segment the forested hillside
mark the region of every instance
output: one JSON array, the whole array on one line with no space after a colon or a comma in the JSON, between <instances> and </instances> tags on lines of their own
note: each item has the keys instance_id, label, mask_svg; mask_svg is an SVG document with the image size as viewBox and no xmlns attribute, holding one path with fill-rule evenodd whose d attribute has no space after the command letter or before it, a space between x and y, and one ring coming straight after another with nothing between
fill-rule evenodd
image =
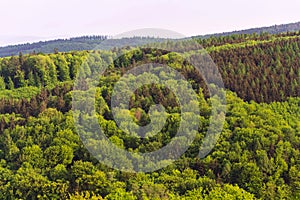
<instances>
[{"instance_id":1,"label":"forested hillside","mask_svg":"<svg viewBox=\"0 0 300 200\"><path fill-rule=\"evenodd\" d=\"M108 51L80 51L46 54L41 53L21 54L0 59L0 199L186 199L300 199L300 51L300 32L273 35L270 34L235 35L196 40L207 50L218 67L225 85L227 102L225 123L220 137L214 149L203 160L197 157L199 149L206 132L210 119L212 101L202 78L185 62L174 53L158 49L140 48L115 49ZM145 60L166 64L181 72L186 79L190 82L197 94L198 102L194 105L200 108L200 125L195 140L186 153L170 166L151 173L136 173L122 172L103 165L89 153L81 141L74 123L72 107L73 83L78 73L87 78L94 71L92 66L110 64L109 68L99 82L95 96L96 102L96 115L99 122L105 129L105 135L120 148L135 152L150 152L159 149L170 142L177 130L180 121L179 104L171 91L160 85L146 85L136 91L130 102L130 114L134 117L137 124L142 125L149 123L148 111L151 105L161 103L166 107L167 121L163 128L157 135L143 139L129 136L118 127L112 116L111 103L111 95L114 85L126 71L145 62ZM185 53L191 55L198 53L196 49ZM82 95L83 104L91 100ZM88 120L89 116L82 114L81 119ZM123 52L123 56L117 58L118 52ZM90 141L92 147L98 141Z\"/></svg>"}]
</instances>

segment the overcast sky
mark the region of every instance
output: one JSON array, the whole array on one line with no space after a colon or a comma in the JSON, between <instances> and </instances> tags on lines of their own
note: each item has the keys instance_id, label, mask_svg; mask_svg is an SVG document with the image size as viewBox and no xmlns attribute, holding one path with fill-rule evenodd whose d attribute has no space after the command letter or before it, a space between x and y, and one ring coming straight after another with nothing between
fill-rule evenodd
<instances>
[{"instance_id":1,"label":"overcast sky","mask_svg":"<svg viewBox=\"0 0 300 200\"><path fill-rule=\"evenodd\" d=\"M246 0L208 0L206 1L196 0L93 0L0 0L0 17L1 21L0 38L0 46L11 44L58 38L62 38L86 35L115 35L124 32L142 28L160 28L167 29L181 33L188 36L237 30L256 27L295 22L300 21L300 0Z\"/></svg>"}]
</instances>

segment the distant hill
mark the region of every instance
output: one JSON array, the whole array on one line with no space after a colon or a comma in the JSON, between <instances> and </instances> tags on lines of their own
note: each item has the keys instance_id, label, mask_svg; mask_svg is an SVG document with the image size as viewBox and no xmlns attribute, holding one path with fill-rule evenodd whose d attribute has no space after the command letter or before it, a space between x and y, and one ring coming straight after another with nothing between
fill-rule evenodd
<instances>
[{"instance_id":1,"label":"distant hill","mask_svg":"<svg viewBox=\"0 0 300 200\"><path fill-rule=\"evenodd\" d=\"M45 53L52 53L55 51L64 52L86 50L91 50L97 48L105 49L109 49L113 47L118 47L130 44L140 45L152 42L159 42L163 40L158 38L148 37L138 37L118 39L111 39L107 36L82 36L84 37L79 37L67 39L61 39L31 43L16 45L12 45L4 47L0 47L0 57L10 56L13 55L18 55L21 51L23 54L35 52L38 53L40 52ZM255 28L244 30L229 32L220 33L196 36L191 38L204 38L226 36L236 34L249 34L266 32L271 34L275 34L287 32L292 32L300 30L300 22L296 22L298 23L293 23L280 25L276 25L268 27Z\"/></svg>"},{"instance_id":2,"label":"distant hill","mask_svg":"<svg viewBox=\"0 0 300 200\"><path fill-rule=\"evenodd\" d=\"M206 38L213 37L227 36L235 34L249 34L258 33L256 34L265 33L275 34L282 33L299 31L300 29L300 22L295 22L297 23L292 23L286 24L276 25L265 27L254 28L236 31L219 33L195 36L196 37Z\"/></svg>"},{"instance_id":3,"label":"distant hill","mask_svg":"<svg viewBox=\"0 0 300 200\"><path fill-rule=\"evenodd\" d=\"M139 37L116 39L112 39L107 36L82 36L84 37L79 37L67 39L61 39L46 41L42 41L34 43L29 43L16 45L12 45L4 47L0 47L0 57L10 56L17 55L21 52L24 54L35 52L38 53L40 52L45 53L52 53L56 51L61 52L77 51L86 50L91 50L96 48L99 49L109 49L113 47L121 47L125 45L135 44L136 45L140 45L152 42L159 42L165 39L146 37Z\"/></svg>"}]
</instances>

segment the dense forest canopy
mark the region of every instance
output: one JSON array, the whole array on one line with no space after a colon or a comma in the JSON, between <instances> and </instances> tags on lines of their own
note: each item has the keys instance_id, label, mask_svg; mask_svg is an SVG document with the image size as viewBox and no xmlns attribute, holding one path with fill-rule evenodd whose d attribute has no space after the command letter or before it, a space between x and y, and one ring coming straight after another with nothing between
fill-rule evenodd
<instances>
[{"instance_id":1,"label":"dense forest canopy","mask_svg":"<svg viewBox=\"0 0 300 200\"><path fill-rule=\"evenodd\" d=\"M110 51L80 51L46 54L41 53L21 54L0 59L0 199L260 199L300 199L300 68L299 64L300 32L273 35L269 34L235 35L223 37L214 37L207 39L196 39L198 43L205 47L218 67L225 85L227 102L225 123L220 137L216 145L209 155L202 159L196 157L210 121L212 99L209 95L203 79L184 61L171 52L156 49L138 48L115 48ZM74 123L72 105L73 85L78 73L87 78L93 71L92 66L110 63L110 67L99 81L95 96L97 118L109 140L122 149L135 152L150 152L161 148L172 140L180 122L179 105L173 93L162 85L146 85L136 91L130 102L130 113L137 124L142 125L149 123L149 109L152 104L161 103L168 111L166 125L153 137L140 138L130 136L119 128L113 118L110 102L114 85L126 71L145 62L145 60L166 64L181 72L196 90L198 102L194 104L200 108L199 127L194 142L180 159L167 167L151 173L132 173L119 171L102 164L89 153L83 144ZM81 120L89 120L90 115L80 114ZM198 49L187 51L188 55L196 54ZM100 144L91 140L89 145L94 146ZM90 100L82 96L83 105ZM118 52L123 52L123 56L117 58ZM87 83L82 81L82 88ZM121 157L120 161L127 160Z\"/></svg>"}]
</instances>

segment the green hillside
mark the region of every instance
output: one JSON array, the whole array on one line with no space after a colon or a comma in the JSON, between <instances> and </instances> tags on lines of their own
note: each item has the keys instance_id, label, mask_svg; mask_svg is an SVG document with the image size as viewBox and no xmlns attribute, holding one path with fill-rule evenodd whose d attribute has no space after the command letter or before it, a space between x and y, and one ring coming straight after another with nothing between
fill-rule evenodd
<instances>
[{"instance_id":1,"label":"green hillside","mask_svg":"<svg viewBox=\"0 0 300 200\"><path fill-rule=\"evenodd\" d=\"M209 124L214 98L209 96L208 89L202 77L185 61L178 55L165 50L149 48L131 48L96 51L74 51L62 53L34 53L0 58L0 199L189 199L300 199L300 61L300 32L279 34L245 34L194 40L205 48L217 66L222 76L226 90L226 117L221 135L212 151L204 158L197 157ZM160 64L166 64L180 72L189 81L197 95L197 101L190 105L200 109L199 124L195 139L185 153L176 161L170 165L154 172L142 173L123 172L106 166L93 157L85 146L94 147L104 144L101 138L82 142L73 119L74 113L81 120L89 121L88 126L93 130L93 122L88 112L79 114L72 110L72 98L77 91L74 87L74 82L79 74L88 80L95 71L95 67L110 65L97 83L95 95L95 117L104 129L105 136L120 148L132 152L150 152L160 149L174 139L180 123L180 106L173 92L161 85L149 84L137 89L129 103L130 109L129 113L137 124L144 125L150 123L149 112L151 105L161 103L166 108L167 116L166 123L156 135L142 139L128 134L120 129L113 117L111 105L112 92L116 83L125 72L149 61ZM82 106L88 110L91 99L85 95L79 96ZM201 49L189 49L185 54L190 57L204 51ZM89 91L88 83L83 79L79 79L80 87ZM84 138L96 133L82 130L80 134ZM206 74L211 78L216 72L209 68ZM176 45L185 47L185 41L177 41ZM119 162L127 162L126 157L118 157ZM161 43L163 48L171 43ZM123 56L116 57L121 51Z\"/></svg>"}]
</instances>

